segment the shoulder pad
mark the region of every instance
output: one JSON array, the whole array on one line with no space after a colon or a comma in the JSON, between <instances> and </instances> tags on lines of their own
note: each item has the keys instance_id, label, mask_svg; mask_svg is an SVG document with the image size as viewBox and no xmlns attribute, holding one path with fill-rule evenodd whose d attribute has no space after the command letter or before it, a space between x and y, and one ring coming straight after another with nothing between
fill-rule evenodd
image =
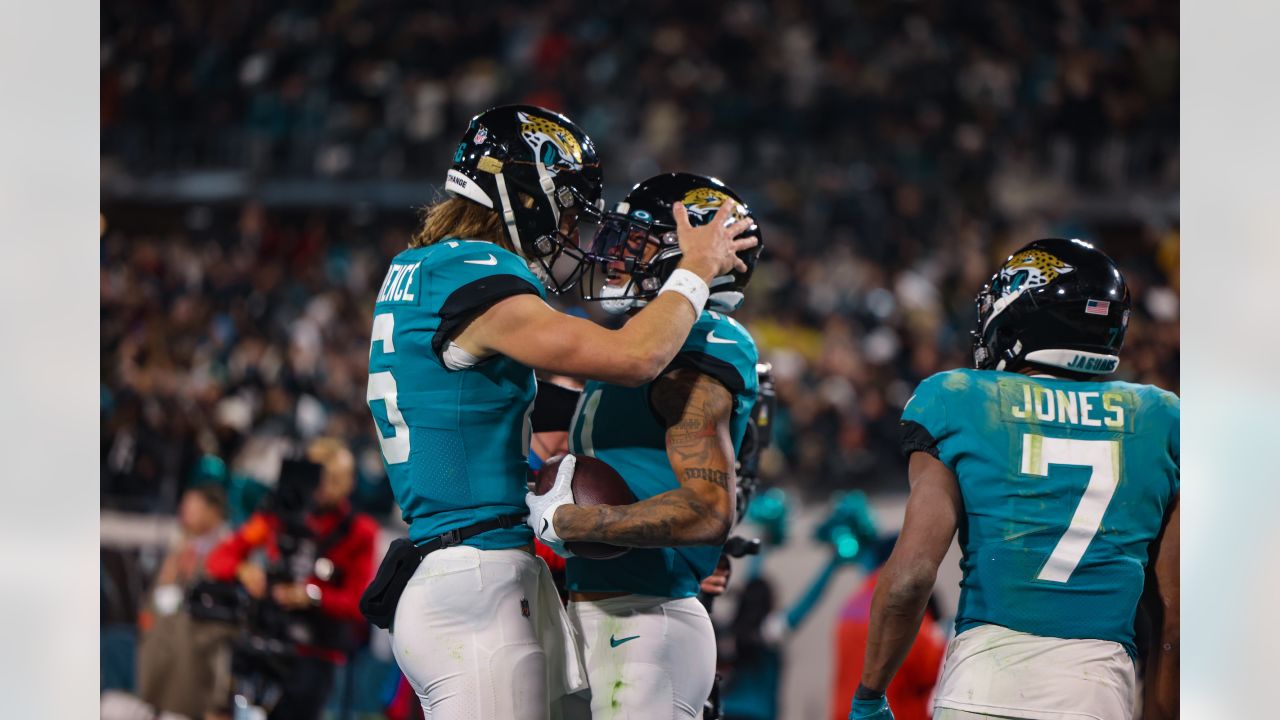
<instances>
[{"instance_id":1,"label":"shoulder pad","mask_svg":"<svg viewBox=\"0 0 1280 720\"><path fill-rule=\"evenodd\" d=\"M725 314L712 311L704 311L693 327L676 360L691 363L701 371L716 378L732 392L754 394L758 381L755 367L758 360L758 351L754 340L742 325Z\"/></svg>"},{"instance_id":2,"label":"shoulder pad","mask_svg":"<svg viewBox=\"0 0 1280 720\"><path fill-rule=\"evenodd\" d=\"M431 247L424 261L424 266L437 281L443 281L456 287L491 275L512 275L527 281L532 284L539 294L545 297L545 287L529 268L527 262L514 253L490 242L469 240L442 240Z\"/></svg>"}]
</instances>

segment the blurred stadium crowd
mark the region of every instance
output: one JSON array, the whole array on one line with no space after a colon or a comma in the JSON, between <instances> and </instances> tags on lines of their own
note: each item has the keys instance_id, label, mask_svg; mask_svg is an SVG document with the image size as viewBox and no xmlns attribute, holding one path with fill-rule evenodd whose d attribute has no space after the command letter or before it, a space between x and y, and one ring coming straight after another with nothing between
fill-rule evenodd
<instances>
[{"instance_id":1,"label":"blurred stadium crowd","mask_svg":"<svg viewBox=\"0 0 1280 720\"><path fill-rule=\"evenodd\" d=\"M404 246L416 220L411 207L278 207L249 198L206 206L148 206L116 191L137 180L202 169L247 168L253 183L282 178L439 182L461 130L473 112L503 102L527 101L563 110L594 137L604 160L608 197L618 200L630 184L659 171L682 169L718 175L748 198L767 235L765 255L741 315L776 368L781 406L777 448L765 462L766 479L816 497L841 487L904 491L896 418L916 382L939 370L966 364L974 292L1009 249L1055 233L1093 239L1122 263L1137 301L1120 375L1178 390L1178 57L1176 5L1154 2L778 2L594 4L587 13L579 3L249 2L120 2L102 7L102 437L104 506L168 512L195 473L268 475L278 464L280 439L328 434L349 439L359 458L358 506L386 513L391 507L364 398L371 301L390 257Z\"/></svg>"}]
</instances>

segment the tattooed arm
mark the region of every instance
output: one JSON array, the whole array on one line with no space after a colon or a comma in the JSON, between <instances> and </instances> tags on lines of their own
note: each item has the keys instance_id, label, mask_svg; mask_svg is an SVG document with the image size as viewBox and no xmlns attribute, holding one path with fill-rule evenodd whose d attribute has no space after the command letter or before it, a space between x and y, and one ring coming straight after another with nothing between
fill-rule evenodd
<instances>
[{"instance_id":1,"label":"tattooed arm","mask_svg":"<svg viewBox=\"0 0 1280 720\"><path fill-rule=\"evenodd\" d=\"M566 541L597 541L632 547L662 547L723 544L733 523L735 481L734 452L729 430L733 399L729 392L716 380L688 367L672 370L654 382L651 392L652 404L666 426L667 455L680 487L626 506L561 506L552 519L557 533Z\"/></svg>"}]
</instances>

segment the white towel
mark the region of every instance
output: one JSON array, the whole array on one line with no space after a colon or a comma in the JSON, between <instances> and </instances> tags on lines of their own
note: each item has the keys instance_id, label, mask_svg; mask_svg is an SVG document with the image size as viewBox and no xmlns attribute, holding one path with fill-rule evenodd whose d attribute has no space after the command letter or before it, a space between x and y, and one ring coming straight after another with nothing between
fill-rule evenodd
<instances>
[{"instance_id":1,"label":"white towel","mask_svg":"<svg viewBox=\"0 0 1280 720\"><path fill-rule=\"evenodd\" d=\"M553 703L563 697L587 689L587 679L576 634L558 594L550 571L545 562L539 558L537 633L547 661L548 699Z\"/></svg>"}]
</instances>

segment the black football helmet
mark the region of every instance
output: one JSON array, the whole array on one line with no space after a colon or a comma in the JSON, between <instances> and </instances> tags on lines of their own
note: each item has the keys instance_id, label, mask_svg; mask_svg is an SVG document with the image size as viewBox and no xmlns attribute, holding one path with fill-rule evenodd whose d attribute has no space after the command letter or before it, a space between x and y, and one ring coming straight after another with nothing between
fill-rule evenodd
<instances>
[{"instance_id":1,"label":"black football helmet","mask_svg":"<svg viewBox=\"0 0 1280 720\"><path fill-rule=\"evenodd\" d=\"M487 110L473 117L453 157L453 164L446 177L445 190L453 196L465 198L501 213L507 239L552 292L560 293L570 289L579 276L584 257L572 235L581 219L597 220L603 207L601 166L592 140L577 126L561 114L533 105L506 105ZM573 229L566 231L560 224L564 212L575 212Z\"/></svg>"},{"instance_id":2,"label":"black football helmet","mask_svg":"<svg viewBox=\"0 0 1280 720\"><path fill-rule=\"evenodd\" d=\"M975 368L1015 371L1028 364L1057 369L1075 377L1105 375L1116 369L1129 318L1132 298L1115 261L1083 240L1053 238L1033 241L1010 256L977 296L977 329L972 333Z\"/></svg>"},{"instance_id":3,"label":"black football helmet","mask_svg":"<svg viewBox=\"0 0 1280 720\"><path fill-rule=\"evenodd\" d=\"M738 194L716 178L679 172L654 176L636 185L613 211L605 213L590 247L587 276L582 285L582 298L600 302L607 311L617 313L641 307L654 298L681 258L672 206L677 202L684 203L693 227L709 222L727 199L737 203L735 219L749 216L749 210ZM744 299L744 289L754 271L763 246L761 229L754 223L741 235L759 237L758 245L738 254L748 269L720 276L711 280L708 308L724 312L736 311Z\"/></svg>"}]
</instances>

